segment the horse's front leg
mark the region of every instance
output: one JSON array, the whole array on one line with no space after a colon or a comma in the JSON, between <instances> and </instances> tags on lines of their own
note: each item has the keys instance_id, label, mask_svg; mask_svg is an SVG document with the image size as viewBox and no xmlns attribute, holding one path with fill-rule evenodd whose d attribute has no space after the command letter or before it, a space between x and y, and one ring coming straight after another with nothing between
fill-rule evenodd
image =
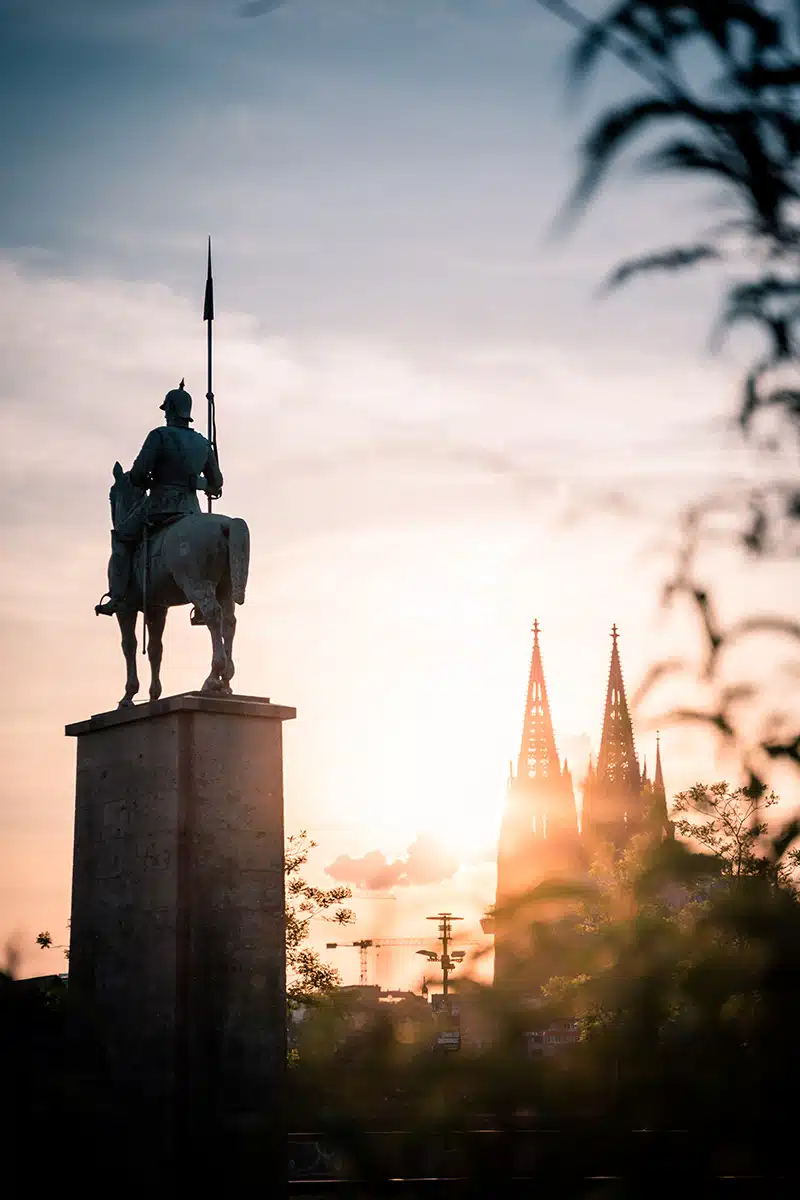
<instances>
[{"instance_id":1,"label":"horse's front leg","mask_svg":"<svg viewBox=\"0 0 800 1200\"><path fill-rule=\"evenodd\" d=\"M158 700L162 693L162 686L160 678L160 672L163 653L163 635L167 614L167 608L152 608L147 615L148 643L148 655L151 672L149 695L151 701Z\"/></svg>"},{"instance_id":2,"label":"horse's front leg","mask_svg":"<svg viewBox=\"0 0 800 1200\"><path fill-rule=\"evenodd\" d=\"M139 682L136 667L137 649L136 626L137 613L133 611L121 611L116 613L121 635L121 642L127 668L127 675L125 692L123 697L120 701L118 707L128 707L133 705L133 698L139 690Z\"/></svg>"}]
</instances>

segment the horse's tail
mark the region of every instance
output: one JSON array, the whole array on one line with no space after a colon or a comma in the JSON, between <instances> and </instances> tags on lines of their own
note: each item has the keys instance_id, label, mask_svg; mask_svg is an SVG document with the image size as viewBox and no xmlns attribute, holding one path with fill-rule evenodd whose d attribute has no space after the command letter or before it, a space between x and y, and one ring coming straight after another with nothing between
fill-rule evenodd
<instances>
[{"instance_id":1,"label":"horse's tail","mask_svg":"<svg viewBox=\"0 0 800 1200\"><path fill-rule=\"evenodd\" d=\"M228 524L228 544L229 564L233 599L235 603L240 605L244 603L249 567L250 543L249 530L246 522L240 518L231 518Z\"/></svg>"}]
</instances>

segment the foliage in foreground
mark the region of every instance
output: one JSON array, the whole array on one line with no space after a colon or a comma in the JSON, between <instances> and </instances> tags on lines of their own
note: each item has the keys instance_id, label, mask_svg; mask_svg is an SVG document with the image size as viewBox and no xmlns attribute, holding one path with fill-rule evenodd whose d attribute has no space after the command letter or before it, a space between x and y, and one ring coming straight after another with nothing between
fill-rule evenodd
<instances>
[{"instance_id":1,"label":"foliage in foreground","mask_svg":"<svg viewBox=\"0 0 800 1200\"><path fill-rule=\"evenodd\" d=\"M800 400L796 372L800 308L798 213L799 187L800 12L793 0L689 0L623 0L608 6L598 20L586 20L572 50L573 83L582 85L609 56L621 59L638 85L635 95L598 115L582 145L583 170L574 192L573 207L585 205L629 146L643 149L640 165L649 174L713 184L720 199L718 221L691 242L646 253L617 267L609 282L615 287L645 272L689 270L703 263L725 264L729 280L718 332L748 323L764 337L763 353L747 376L739 416L748 431L755 417L768 409L781 414L792 428L800 430ZM792 488L783 498L789 516L800 515L800 494Z\"/></svg>"},{"instance_id":2,"label":"foliage in foreground","mask_svg":"<svg viewBox=\"0 0 800 1200\"><path fill-rule=\"evenodd\" d=\"M452 1132L492 1128L511 1141L471 1137L459 1144L459 1170L489 1171L494 1187L515 1168L519 1128L559 1130L543 1152L537 1140L536 1171L549 1162L561 1185L571 1171L598 1169L611 1145L626 1170L634 1163L630 1130L685 1131L670 1170L775 1174L773 1146L791 1133L793 1109L786 1104L786 1087L800 1067L794 1024L800 999L800 902L791 876L797 825L790 823L774 837L743 822L753 801L746 790L698 785L677 797L673 817L691 822L701 853L678 841L633 840L621 858L598 852L587 886L543 885L525 899L528 946L520 960L519 992L505 995L465 982L457 993L462 1012L463 1049L448 1054L436 1048L436 1022L427 1005L375 1005L370 1015L335 990L320 997L299 1032L297 1062L290 1071L290 1128L323 1130L355 1175L379 1181L399 1172L396 1146L376 1131L403 1130L404 1171L429 1163L431 1171L444 1171ZM89 1062L91 1041L67 1044L64 989L50 996L0 978L0 1028L8 1081L34 1121L78 1131L117 1125L113 1098L103 1086L103 1061ZM558 1018L577 1020L581 1040L549 1057L530 1058L526 1035ZM548 980L535 1004L529 1001L544 966Z\"/></svg>"},{"instance_id":3,"label":"foliage in foreground","mask_svg":"<svg viewBox=\"0 0 800 1200\"><path fill-rule=\"evenodd\" d=\"M359 1144L352 1131L372 1127L408 1129L422 1137L434 1129L549 1127L587 1138L603 1128L681 1130L701 1142L706 1159L727 1163L729 1169L767 1169L774 1140L787 1132L793 1116L785 1101L785 1087L800 1065L792 1021L800 1001L800 901L791 874L796 823L789 824L774 838L744 828L738 841L728 834L753 802L746 792L722 784L691 789L677 798L675 816L699 810L701 854L679 842L634 840L621 860L598 854L589 888L543 885L525 899L529 945L521 961L517 995L498 995L490 988L462 985L458 998L473 1027L492 1031L483 1043L466 1040L460 1053L447 1055L432 1049L431 1028L421 1024L414 1039L399 1036L391 1008L382 1006L360 1030L331 1010L316 1015L327 1024L324 1034L299 1045L299 1062L292 1075L296 1119L306 1127L326 1128L357 1158ZM530 1058L525 1034L565 1017L577 1020L581 1040L549 1057ZM536 1003L529 1002L544 961L549 978ZM553 920L554 897L561 896L561 914ZM548 911L546 919L536 920L537 905Z\"/></svg>"}]
</instances>

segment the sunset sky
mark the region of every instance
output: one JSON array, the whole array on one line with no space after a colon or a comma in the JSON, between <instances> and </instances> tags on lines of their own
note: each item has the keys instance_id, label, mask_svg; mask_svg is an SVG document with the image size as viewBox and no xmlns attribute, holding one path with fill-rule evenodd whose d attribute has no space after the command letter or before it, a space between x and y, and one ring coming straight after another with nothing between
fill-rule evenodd
<instances>
[{"instance_id":1,"label":"sunset sky","mask_svg":"<svg viewBox=\"0 0 800 1200\"><path fill-rule=\"evenodd\" d=\"M552 229L576 173L578 140L598 99L625 95L633 81L610 70L585 102L569 100L564 79L569 30L531 0L103 0L0 0L0 106L5 179L0 194L0 417L3 446L0 736L5 770L0 808L0 936L19 936L25 974L60 968L31 946L42 927L63 939L69 910L75 748L62 726L116 705L124 680L116 623L92 613L105 585L112 462L130 466L167 390L185 375L202 429L205 357L202 299L206 234L214 237L217 318L215 386L224 492L220 510L247 518L252 536L251 581L237 636L237 690L298 707L285 739L287 831L307 828L317 841L315 881L339 855L410 859L389 903L360 899L354 936L425 936L425 915L446 907L474 922L494 897L493 851L509 762L518 752L533 618L538 616L558 747L579 756L598 744L613 621L620 627L623 668L631 690L658 654L692 651L691 622L659 611L659 587L670 564L671 517L687 499L761 470L722 419L734 410L739 363L731 351L711 358L706 344L719 282L712 274L643 283L601 299L598 285L618 259L669 242L703 220L705 196L620 175L567 238ZM725 582L724 613L797 604L796 583L785 566L753 571L722 551L708 577ZM208 672L209 643L181 609L167 621L164 693L197 688ZM722 774L710 741L666 728L661 740L669 791ZM378 981L407 983L422 971L396 955ZM654 754L655 708L636 730L640 753ZM347 983L357 980L356 954L337 958Z\"/></svg>"}]
</instances>

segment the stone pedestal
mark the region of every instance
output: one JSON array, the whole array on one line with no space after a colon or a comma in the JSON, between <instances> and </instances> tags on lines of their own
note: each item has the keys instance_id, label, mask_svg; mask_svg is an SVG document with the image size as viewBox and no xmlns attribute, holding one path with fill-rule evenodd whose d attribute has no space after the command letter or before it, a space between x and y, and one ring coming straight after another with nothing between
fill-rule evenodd
<instances>
[{"instance_id":1,"label":"stone pedestal","mask_svg":"<svg viewBox=\"0 0 800 1200\"><path fill-rule=\"evenodd\" d=\"M253 697L218 698L188 692L130 709L113 711L67 727L66 734L77 738L77 779L69 984L71 996L95 1022L109 1051L112 1073L123 1092L170 1130L197 1130L221 1122L274 1113L282 1104L285 1063L284 843L282 777L282 721L295 717L295 710Z\"/></svg>"}]
</instances>

